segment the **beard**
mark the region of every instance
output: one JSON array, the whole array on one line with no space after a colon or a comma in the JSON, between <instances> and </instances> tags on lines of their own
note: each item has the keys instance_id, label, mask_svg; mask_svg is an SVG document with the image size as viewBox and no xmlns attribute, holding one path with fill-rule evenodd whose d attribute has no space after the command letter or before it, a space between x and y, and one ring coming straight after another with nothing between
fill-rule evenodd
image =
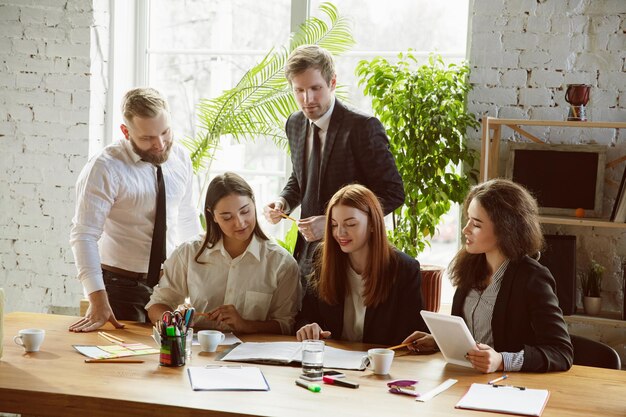
<instances>
[{"instance_id":1,"label":"beard","mask_svg":"<svg viewBox=\"0 0 626 417\"><path fill-rule=\"evenodd\" d=\"M143 161L150 163L154 165L160 165L167 161L170 152L173 144L173 139L169 139L171 140L165 144L165 148L160 153L156 154L150 150L146 151L139 149L132 137L129 137L133 151L140 156Z\"/></svg>"}]
</instances>

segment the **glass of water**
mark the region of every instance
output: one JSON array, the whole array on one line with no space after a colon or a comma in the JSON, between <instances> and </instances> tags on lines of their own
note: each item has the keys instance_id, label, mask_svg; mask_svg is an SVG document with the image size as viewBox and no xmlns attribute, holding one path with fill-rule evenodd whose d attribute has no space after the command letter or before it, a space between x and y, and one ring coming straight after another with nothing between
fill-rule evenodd
<instances>
[{"instance_id":1,"label":"glass of water","mask_svg":"<svg viewBox=\"0 0 626 417\"><path fill-rule=\"evenodd\" d=\"M320 340L304 340L302 343L302 370L303 376L312 379L321 379L323 370L324 341Z\"/></svg>"}]
</instances>

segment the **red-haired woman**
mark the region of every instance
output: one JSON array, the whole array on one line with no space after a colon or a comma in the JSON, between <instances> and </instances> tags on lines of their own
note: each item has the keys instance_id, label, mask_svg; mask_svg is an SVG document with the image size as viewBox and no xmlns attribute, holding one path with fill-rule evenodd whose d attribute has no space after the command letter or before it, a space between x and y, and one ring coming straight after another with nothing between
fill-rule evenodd
<instances>
[{"instance_id":1,"label":"red-haired woman","mask_svg":"<svg viewBox=\"0 0 626 417\"><path fill-rule=\"evenodd\" d=\"M333 337L343 340L390 345L400 343L414 328L425 329L419 312L422 308L420 267L418 261L392 247L387 240L383 214L379 201L369 189L360 185L348 185L337 191L328 203L324 240L316 252L314 273L310 276L302 306L296 322L298 340L328 338Z\"/></svg>"}]
</instances>

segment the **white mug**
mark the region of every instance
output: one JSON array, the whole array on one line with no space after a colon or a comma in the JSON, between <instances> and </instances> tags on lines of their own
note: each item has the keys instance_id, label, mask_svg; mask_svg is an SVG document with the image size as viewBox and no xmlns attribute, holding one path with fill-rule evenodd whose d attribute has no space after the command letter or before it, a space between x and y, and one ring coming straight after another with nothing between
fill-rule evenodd
<instances>
[{"instance_id":1,"label":"white mug","mask_svg":"<svg viewBox=\"0 0 626 417\"><path fill-rule=\"evenodd\" d=\"M198 340L201 346L202 351L207 352L215 352L218 345L225 339L225 335L222 332L214 330L202 330L197 332L198 336Z\"/></svg>"},{"instance_id":2,"label":"white mug","mask_svg":"<svg viewBox=\"0 0 626 417\"><path fill-rule=\"evenodd\" d=\"M26 352L35 352L39 351L41 345L44 339L45 334L45 330L41 329L23 329L19 331L17 336L14 336L14 342L24 348Z\"/></svg>"},{"instance_id":3,"label":"white mug","mask_svg":"<svg viewBox=\"0 0 626 417\"><path fill-rule=\"evenodd\" d=\"M395 353L393 350L381 348L376 348L374 349L369 349L368 352L369 364L367 368L373 371L377 375L385 375L389 374L391 366Z\"/></svg>"}]
</instances>

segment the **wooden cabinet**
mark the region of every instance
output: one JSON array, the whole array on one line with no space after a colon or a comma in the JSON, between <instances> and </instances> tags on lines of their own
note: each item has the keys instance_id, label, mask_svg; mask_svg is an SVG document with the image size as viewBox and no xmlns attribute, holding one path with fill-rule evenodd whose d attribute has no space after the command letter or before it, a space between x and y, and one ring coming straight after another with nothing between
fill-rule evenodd
<instances>
[{"instance_id":1,"label":"wooden cabinet","mask_svg":"<svg viewBox=\"0 0 626 417\"><path fill-rule=\"evenodd\" d=\"M500 151L501 127L505 126L536 143L545 143L543 140L524 130L522 126L548 126L574 128L593 128L626 129L626 123L622 122L560 121L525 120L515 119L502 119L490 117L483 117L482 122L481 159L480 164L480 181L485 181L498 176L498 160ZM607 220L569 217L548 216L540 216L540 222L548 224L556 224L576 226L606 227L613 228L626 228L626 223L618 223ZM605 164L608 169L626 160L625 156Z\"/></svg>"}]
</instances>

